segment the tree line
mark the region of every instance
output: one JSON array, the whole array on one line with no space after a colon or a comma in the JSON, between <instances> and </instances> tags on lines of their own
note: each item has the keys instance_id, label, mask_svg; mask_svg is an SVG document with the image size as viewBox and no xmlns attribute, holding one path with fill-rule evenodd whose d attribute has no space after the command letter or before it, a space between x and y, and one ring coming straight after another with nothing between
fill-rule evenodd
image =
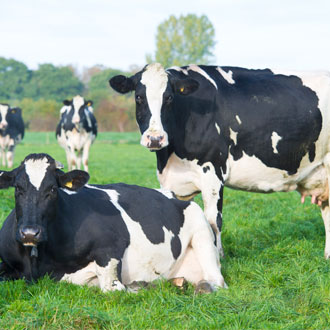
<instances>
[{"instance_id":1,"label":"tree line","mask_svg":"<svg viewBox=\"0 0 330 330\"><path fill-rule=\"evenodd\" d=\"M62 106L62 101L73 97L79 94L92 101L100 131L129 131L136 130L134 99L128 95L120 95L116 93L109 87L108 80L116 74L131 75L142 69L133 65L127 73L120 70L99 65L84 69L80 74L73 66L57 66L48 63L42 64L35 70L31 70L23 63L14 59L0 57L0 103L7 103L13 106L20 106L23 111L23 118L26 128L33 131L54 131L59 118L59 111ZM198 64L209 64L214 60L213 49L215 45L215 31L212 24L205 15L199 17L193 14L177 16L172 15L159 24L156 35L156 51L154 56L146 54L146 63L157 61L165 67L169 67L175 65L180 66L193 63Z\"/></svg>"},{"instance_id":2,"label":"tree line","mask_svg":"<svg viewBox=\"0 0 330 330\"><path fill-rule=\"evenodd\" d=\"M62 101L66 99L70 99L74 96L79 94L84 96L87 99L93 100L97 118L100 126L100 130L112 131L127 131L136 129L134 113L134 101L129 96L119 95L115 94L109 86L108 81L111 76L118 74L130 75L133 72L123 72L116 69L106 68L100 65L85 69L80 76L73 66L56 66L52 64L42 64L35 70L31 70L23 63L16 60L0 57L0 102L21 107L23 111L23 117L26 128L35 131L53 131L59 119L59 111L62 106Z\"/></svg>"}]
</instances>

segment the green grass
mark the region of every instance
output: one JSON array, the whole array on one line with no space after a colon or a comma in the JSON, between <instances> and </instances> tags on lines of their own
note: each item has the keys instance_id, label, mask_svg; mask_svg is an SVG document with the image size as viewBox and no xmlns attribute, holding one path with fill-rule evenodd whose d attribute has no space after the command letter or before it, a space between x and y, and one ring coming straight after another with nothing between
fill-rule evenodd
<instances>
[{"instance_id":1,"label":"green grass","mask_svg":"<svg viewBox=\"0 0 330 330\"><path fill-rule=\"evenodd\" d=\"M248 193L226 189L224 203L224 224L222 237L226 256L222 263L222 271L229 288L210 295L195 295L192 285L182 292L165 281L158 281L155 287L142 290L137 294L118 292L104 294L97 288L81 287L65 283L56 283L46 277L37 283L29 285L22 281L0 283L0 329L291 329L330 329L330 262L323 259L324 241L323 223L317 206L306 203L301 206L299 195L295 193L280 193L268 195ZM139 133L101 133L91 149L90 160L91 183L123 182L158 188L155 154L139 146ZM52 133L27 133L24 142L16 148L15 166L30 152L46 152L66 165L64 150L58 146ZM0 221L4 220L14 205L12 189L1 191ZM197 202L202 203L199 196Z\"/></svg>"}]
</instances>

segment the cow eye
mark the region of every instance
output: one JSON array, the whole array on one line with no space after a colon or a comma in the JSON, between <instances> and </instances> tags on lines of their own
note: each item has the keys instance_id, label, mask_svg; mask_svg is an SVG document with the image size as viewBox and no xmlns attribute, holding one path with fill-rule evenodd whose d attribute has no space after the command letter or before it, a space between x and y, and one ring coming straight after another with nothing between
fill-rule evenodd
<instances>
[{"instance_id":1,"label":"cow eye","mask_svg":"<svg viewBox=\"0 0 330 330\"><path fill-rule=\"evenodd\" d=\"M170 95L168 96L167 96L165 100L166 100L167 103L171 103L173 101L173 97L174 96Z\"/></svg>"},{"instance_id":2,"label":"cow eye","mask_svg":"<svg viewBox=\"0 0 330 330\"><path fill-rule=\"evenodd\" d=\"M143 100L141 96L140 95L136 95L135 100L136 98L136 103L141 104Z\"/></svg>"},{"instance_id":3,"label":"cow eye","mask_svg":"<svg viewBox=\"0 0 330 330\"><path fill-rule=\"evenodd\" d=\"M56 187L52 187L48 192L45 197L47 198L51 198L56 196L57 191Z\"/></svg>"}]
</instances>

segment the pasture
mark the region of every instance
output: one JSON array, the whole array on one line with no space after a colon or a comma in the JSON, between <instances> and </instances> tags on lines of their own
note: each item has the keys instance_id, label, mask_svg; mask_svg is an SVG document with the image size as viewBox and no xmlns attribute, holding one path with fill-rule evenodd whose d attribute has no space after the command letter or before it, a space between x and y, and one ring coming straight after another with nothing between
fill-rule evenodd
<instances>
[{"instance_id":1,"label":"pasture","mask_svg":"<svg viewBox=\"0 0 330 330\"><path fill-rule=\"evenodd\" d=\"M0 283L0 329L227 329L330 329L330 262L323 259L324 241L324 227L318 207L310 204L310 198L302 206L298 193L279 193L267 195L236 191L226 188L224 196L224 221L222 238L226 257L222 261L222 271L229 288L209 295L195 295L193 287L188 285L183 291L164 281L159 281L151 288L143 289L137 294L121 292L103 293L97 288L79 287L71 284L57 283L45 278L31 285L21 281ZM158 187L155 155L139 145L139 133L100 133L90 151L90 183L101 183L122 182L150 187ZM16 149L14 166L18 165L25 156L32 152L46 152L66 166L65 151L57 145L54 133L36 133L26 132L26 137ZM1 224L13 206L13 189L1 191L0 218ZM199 196L196 201L201 204Z\"/></svg>"}]
</instances>

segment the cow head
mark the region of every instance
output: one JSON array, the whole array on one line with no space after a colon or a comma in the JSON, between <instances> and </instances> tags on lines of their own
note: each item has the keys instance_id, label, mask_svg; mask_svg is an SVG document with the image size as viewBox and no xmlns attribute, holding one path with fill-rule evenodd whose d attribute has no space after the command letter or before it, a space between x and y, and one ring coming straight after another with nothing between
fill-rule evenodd
<instances>
[{"instance_id":1,"label":"cow head","mask_svg":"<svg viewBox=\"0 0 330 330\"><path fill-rule=\"evenodd\" d=\"M0 189L11 187L15 187L15 205L17 225L16 236L16 240L25 246L36 246L42 242L47 241L47 223L55 218L57 208L58 188L66 188L70 190L77 190L87 183L89 176L87 172L76 170L66 173L63 172L59 169L64 167L47 154L30 154L24 160L19 167L11 171L0 171Z\"/></svg>"},{"instance_id":2,"label":"cow head","mask_svg":"<svg viewBox=\"0 0 330 330\"><path fill-rule=\"evenodd\" d=\"M93 102L91 100L85 101L83 97L82 97L78 95L71 100L64 100L63 103L65 105L64 110L62 107L61 113L66 112L67 116L68 116L67 120L71 121L78 131L81 129L85 120L89 120L87 119L87 115L88 111L93 112L93 110L92 106Z\"/></svg>"},{"instance_id":3,"label":"cow head","mask_svg":"<svg viewBox=\"0 0 330 330\"><path fill-rule=\"evenodd\" d=\"M110 79L110 86L119 93L126 93L131 91L135 91L136 110L136 118L142 135L141 140L141 144L151 150L159 150L169 145L167 127L167 115L171 110L172 105L175 95L188 95L198 89L199 85L197 81L188 78L184 79L178 79L174 77L163 68L161 64L157 63L153 63L148 65L141 71L130 77L126 77L122 75L118 75Z\"/></svg>"}]
</instances>

